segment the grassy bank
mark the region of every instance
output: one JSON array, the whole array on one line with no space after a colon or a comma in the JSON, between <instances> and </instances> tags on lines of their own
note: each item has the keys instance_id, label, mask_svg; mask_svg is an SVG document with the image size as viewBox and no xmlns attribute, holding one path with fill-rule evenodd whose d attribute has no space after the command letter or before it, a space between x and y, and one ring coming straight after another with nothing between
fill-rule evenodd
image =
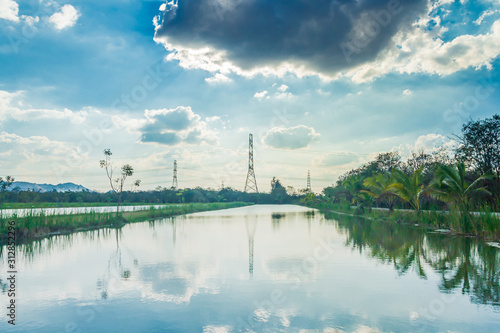
<instances>
[{"instance_id":1,"label":"grassy bank","mask_svg":"<svg viewBox=\"0 0 500 333\"><path fill-rule=\"evenodd\" d=\"M88 203L72 202L71 203L65 202L60 203L54 202L34 202L32 203L4 203L0 204L0 209L19 209L42 208L60 208L83 207L97 207L112 206L116 206L116 203L110 202L103 203L103 202ZM158 203L121 203L120 206L133 206L154 205L158 205Z\"/></svg>"},{"instance_id":2,"label":"grassy bank","mask_svg":"<svg viewBox=\"0 0 500 333\"><path fill-rule=\"evenodd\" d=\"M408 210L395 210L392 213L385 209L368 209L360 210L345 204L308 203L307 206L325 211L337 212L374 220L378 220L387 222L414 225L435 230L440 229L448 229L451 234L457 235L478 237L482 239L500 241L500 218L494 214L491 210L485 209L471 215L468 224L468 230L464 230L463 223L464 215L457 211L448 211L428 210L419 212Z\"/></svg>"},{"instance_id":3,"label":"grassy bank","mask_svg":"<svg viewBox=\"0 0 500 333\"><path fill-rule=\"evenodd\" d=\"M161 218L190 213L238 207L249 205L251 203L237 202L231 202L227 203L194 203L170 205L165 207L157 208L152 207L145 210L127 212L123 212L116 216L116 212L98 213L93 211L86 213L79 213L64 215L47 215L43 213L32 213L24 217L18 218L0 218L0 240L5 240L8 236L9 221L15 221L16 238L20 239L45 237L54 234L70 233L76 231L88 229L92 229L107 226L118 226L127 223L144 221L150 219Z\"/></svg>"}]
</instances>

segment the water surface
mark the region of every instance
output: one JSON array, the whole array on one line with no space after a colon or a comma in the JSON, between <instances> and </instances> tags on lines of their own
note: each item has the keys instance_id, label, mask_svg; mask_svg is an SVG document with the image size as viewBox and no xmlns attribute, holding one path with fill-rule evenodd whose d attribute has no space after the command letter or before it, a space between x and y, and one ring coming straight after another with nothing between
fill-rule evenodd
<instances>
[{"instance_id":1,"label":"water surface","mask_svg":"<svg viewBox=\"0 0 500 333\"><path fill-rule=\"evenodd\" d=\"M59 236L18 246L17 316L15 328L6 323L7 317L1 315L0 332L246 332L500 332L500 250L472 239L452 237L388 223L367 222L337 215L327 216L305 207L265 205L199 213L151 222L129 224L119 229L104 229ZM6 248L2 247L1 278L6 276ZM0 300L3 309L9 299L4 288Z\"/></svg>"}]
</instances>

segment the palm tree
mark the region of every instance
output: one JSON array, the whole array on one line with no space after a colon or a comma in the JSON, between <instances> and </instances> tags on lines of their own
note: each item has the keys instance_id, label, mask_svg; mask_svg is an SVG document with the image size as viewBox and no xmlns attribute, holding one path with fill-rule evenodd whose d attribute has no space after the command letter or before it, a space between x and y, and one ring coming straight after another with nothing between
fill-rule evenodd
<instances>
[{"instance_id":1,"label":"palm tree","mask_svg":"<svg viewBox=\"0 0 500 333\"><path fill-rule=\"evenodd\" d=\"M387 189L393 190L395 194L403 200L407 202L418 212L420 212L420 197L425 193L427 189L424 185L423 178L423 167L421 167L409 175L405 174L404 172L398 169L393 169L393 176L396 182L390 185Z\"/></svg>"},{"instance_id":2,"label":"palm tree","mask_svg":"<svg viewBox=\"0 0 500 333\"><path fill-rule=\"evenodd\" d=\"M360 175L353 175L341 182L341 189L339 193L337 194L340 196L344 196L350 203L354 203L356 196L361 188L361 184L362 180Z\"/></svg>"},{"instance_id":3,"label":"palm tree","mask_svg":"<svg viewBox=\"0 0 500 333\"><path fill-rule=\"evenodd\" d=\"M374 197L370 196L360 190L354 194L352 201L353 204L356 205L355 213L358 214L362 214L365 212L365 208L367 208L370 213L374 202Z\"/></svg>"},{"instance_id":4,"label":"palm tree","mask_svg":"<svg viewBox=\"0 0 500 333\"><path fill-rule=\"evenodd\" d=\"M390 213L393 213L396 195L391 187L391 185L395 182L393 174L392 172L388 174L384 173L379 173L365 179L363 186L368 189L361 190L361 192L365 193L374 198L378 202L382 201L386 203L389 209Z\"/></svg>"},{"instance_id":5,"label":"palm tree","mask_svg":"<svg viewBox=\"0 0 500 333\"><path fill-rule=\"evenodd\" d=\"M301 200L300 198L300 202L306 205L320 202L318 197L318 199L317 199L314 193L307 193Z\"/></svg>"},{"instance_id":6,"label":"palm tree","mask_svg":"<svg viewBox=\"0 0 500 333\"><path fill-rule=\"evenodd\" d=\"M363 213L365 208L371 209L372 204L373 200L370 196L366 194L361 192L362 184L363 180L361 175L353 175L341 182L340 190L337 194L338 197L344 197L349 204L357 205L355 213L359 214Z\"/></svg>"},{"instance_id":7,"label":"palm tree","mask_svg":"<svg viewBox=\"0 0 500 333\"><path fill-rule=\"evenodd\" d=\"M457 163L456 166L440 165L436 173L435 179L430 188L430 194L436 198L454 206L458 208L463 218L462 221L466 230L469 231L471 226L469 225L470 217L470 210L472 201L477 195L482 193L490 196L490 192L484 187L479 187L481 181L491 178L491 175L482 175L471 183L468 183L466 177L466 169L464 163Z\"/></svg>"}]
</instances>

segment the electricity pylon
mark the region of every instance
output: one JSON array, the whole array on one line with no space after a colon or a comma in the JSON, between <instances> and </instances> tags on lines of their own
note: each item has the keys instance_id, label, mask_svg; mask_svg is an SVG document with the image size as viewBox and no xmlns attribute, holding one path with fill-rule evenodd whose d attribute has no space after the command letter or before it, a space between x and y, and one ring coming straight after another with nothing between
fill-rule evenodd
<instances>
[{"instance_id":1,"label":"electricity pylon","mask_svg":"<svg viewBox=\"0 0 500 333\"><path fill-rule=\"evenodd\" d=\"M307 186L306 188L307 192L311 192L312 191L311 188L310 173L309 169L308 171L307 176Z\"/></svg>"},{"instance_id":2,"label":"electricity pylon","mask_svg":"<svg viewBox=\"0 0 500 333\"><path fill-rule=\"evenodd\" d=\"M173 176L172 187L175 191L176 190L178 186L177 173L177 162L175 159L174 161Z\"/></svg>"},{"instance_id":3,"label":"electricity pylon","mask_svg":"<svg viewBox=\"0 0 500 333\"><path fill-rule=\"evenodd\" d=\"M253 192L258 193L258 191L255 174L254 172L253 153L253 135L249 133L249 159L248 172L244 191L248 193L251 189Z\"/></svg>"}]
</instances>

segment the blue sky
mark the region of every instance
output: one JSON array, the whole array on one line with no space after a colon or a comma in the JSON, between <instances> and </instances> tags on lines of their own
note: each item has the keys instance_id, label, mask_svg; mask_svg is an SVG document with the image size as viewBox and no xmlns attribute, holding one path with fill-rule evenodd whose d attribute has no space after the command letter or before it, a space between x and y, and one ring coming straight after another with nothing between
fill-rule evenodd
<instances>
[{"instance_id":1,"label":"blue sky","mask_svg":"<svg viewBox=\"0 0 500 333\"><path fill-rule=\"evenodd\" d=\"M430 151L439 146L453 147L451 132L459 133L462 122L491 116L499 111L500 4L498 0L470 1L422 1L418 0L350 1L179 0L167 3L163 1L42 1L0 0L0 163L2 176L10 175L21 181L44 183L76 182L94 190L108 190L105 175L99 164L103 149L111 148L116 166L129 162L136 170L134 177L142 180L142 190L171 185L173 160L178 160L179 186L220 188L221 183L242 190L246 178L248 134L254 134L256 176L260 191L269 191L272 176L297 189L306 187L307 170L311 171L313 191L319 192L344 172L365 162L382 152L397 150L404 156L419 149Z\"/></svg>"}]
</instances>

